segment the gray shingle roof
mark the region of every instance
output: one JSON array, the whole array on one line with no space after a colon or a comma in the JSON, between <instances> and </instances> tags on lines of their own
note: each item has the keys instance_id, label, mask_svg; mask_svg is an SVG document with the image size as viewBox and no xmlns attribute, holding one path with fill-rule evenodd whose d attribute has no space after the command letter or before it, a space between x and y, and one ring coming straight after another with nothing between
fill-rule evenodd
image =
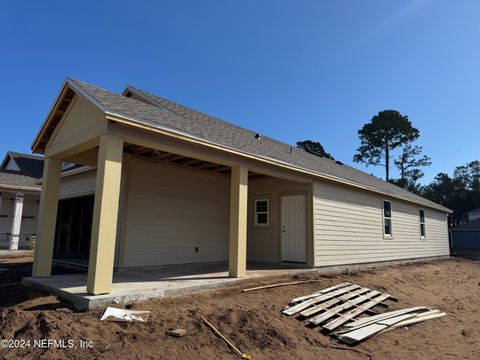
<instances>
[{"instance_id":1,"label":"gray shingle roof","mask_svg":"<svg viewBox=\"0 0 480 360\"><path fill-rule=\"evenodd\" d=\"M124 117L139 123L176 132L237 151L261 158L270 159L321 175L348 181L355 184L396 197L401 197L410 201L445 211L449 211L449 209L380 179L347 165L341 165L332 160L316 156L303 150L262 135L260 139L255 138L255 132L246 129L186 107L133 87L126 88L133 92L139 94L155 105L140 101L111 92L77 80L68 80L107 113Z\"/></svg>"},{"instance_id":2,"label":"gray shingle roof","mask_svg":"<svg viewBox=\"0 0 480 360\"><path fill-rule=\"evenodd\" d=\"M41 177L43 173L43 167L44 161L43 157L29 154L25 154L11 151L8 151L2 164L0 170L0 188L2 185L10 187L26 187L38 189L42 189L40 185L35 184L35 181ZM9 159L13 159L18 166L20 171L7 170L3 168Z\"/></svg>"},{"instance_id":3,"label":"gray shingle roof","mask_svg":"<svg viewBox=\"0 0 480 360\"><path fill-rule=\"evenodd\" d=\"M39 156L35 155L19 153L18 152L8 151L7 154L13 159L20 169L21 174L24 175L36 178L40 178L43 174L43 170L44 162L43 156Z\"/></svg>"},{"instance_id":4,"label":"gray shingle roof","mask_svg":"<svg viewBox=\"0 0 480 360\"><path fill-rule=\"evenodd\" d=\"M23 175L18 172L8 170L0 169L0 189L4 185L15 187L15 186L22 187L29 187L37 189L41 189L41 186L33 183L38 179L30 176Z\"/></svg>"}]
</instances>

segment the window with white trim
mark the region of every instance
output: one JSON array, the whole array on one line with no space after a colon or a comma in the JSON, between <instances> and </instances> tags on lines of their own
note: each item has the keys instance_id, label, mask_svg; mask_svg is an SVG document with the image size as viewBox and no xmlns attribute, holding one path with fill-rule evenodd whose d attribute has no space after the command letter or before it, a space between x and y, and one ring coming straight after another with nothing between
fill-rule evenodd
<instances>
[{"instance_id":1,"label":"window with white trim","mask_svg":"<svg viewBox=\"0 0 480 360\"><path fill-rule=\"evenodd\" d=\"M425 213L423 209L420 209L419 212L420 233L421 240L422 239L424 239L426 235L425 220Z\"/></svg>"},{"instance_id":2,"label":"window with white trim","mask_svg":"<svg viewBox=\"0 0 480 360\"><path fill-rule=\"evenodd\" d=\"M255 224L253 224L257 227L264 227L269 226L269 200L267 199L258 199L256 200L255 201Z\"/></svg>"},{"instance_id":3,"label":"window with white trim","mask_svg":"<svg viewBox=\"0 0 480 360\"><path fill-rule=\"evenodd\" d=\"M392 219L391 202L389 201L384 200L383 203L383 220L384 236L387 237L391 237L392 235Z\"/></svg>"}]
</instances>

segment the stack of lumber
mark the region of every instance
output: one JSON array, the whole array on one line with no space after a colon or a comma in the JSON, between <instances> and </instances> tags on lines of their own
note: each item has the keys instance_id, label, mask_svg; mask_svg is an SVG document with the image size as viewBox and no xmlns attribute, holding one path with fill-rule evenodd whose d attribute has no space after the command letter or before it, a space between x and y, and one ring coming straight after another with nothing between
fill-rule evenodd
<instances>
[{"instance_id":1,"label":"stack of lumber","mask_svg":"<svg viewBox=\"0 0 480 360\"><path fill-rule=\"evenodd\" d=\"M378 305L382 305L387 300L398 300L391 295L354 284L346 282L316 292L312 294L302 296L292 299L289 306L282 311L287 316L297 315L303 319L307 319L310 326L319 326L326 332L349 344L353 344L366 339L376 334L411 324L446 315L438 310L420 306L365 317L358 319L361 314L372 312L372 308Z\"/></svg>"}]
</instances>

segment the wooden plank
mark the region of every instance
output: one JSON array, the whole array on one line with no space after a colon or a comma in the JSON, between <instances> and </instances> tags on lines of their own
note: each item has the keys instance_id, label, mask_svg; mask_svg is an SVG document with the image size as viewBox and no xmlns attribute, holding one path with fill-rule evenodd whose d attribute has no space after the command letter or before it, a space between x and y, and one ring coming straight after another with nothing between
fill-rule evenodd
<instances>
[{"instance_id":1,"label":"wooden plank","mask_svg":"<svg viewBox=\"0 0 480 360\"><path fill-rule=\"evenodd\" d=\"M380 295L381 293L377 291L370 291L369 293L360 296L352 300L346 301L346 302L331 309L311 319L310 318L310 323L317 325L329 319L334 316L343 311L351 308L376 296Z\"/></svg>"},{"instance_id":2,"label":"wooden plank","mask_svg":"<svg viewBox=\"0 0 480 360\"><path fill-rule=\"evenodd\" d=\"M352 310L336 319L328 323L322 327L327 330L331 331L337 328L343 324L359 315L364 312L368 309L374 307L379 303L389 298L391 296L388 294L381 294L381 295L369 301L365 304L356 308L356 309Z\"/></svg>"},{"instance_id":3,"label":"wooden plank","mask_svg":"<svg viewBox=\"0 0 480 360\"><path fill-rule=\"evenodd\" d=\"M154 151L156 155L156 156L153 157L156 159L165 159L173 156L173 154L166 152Z\"/></svg>"},{"instance_id":4,"label":"wooden plank","mask_svg":"<svg viewBox=\"0 0 480 360\"><path fill-rule=\"evenodd\" d=\"M370 289L366 288L362 288L355 291L347 293L339 297L330 300L319 305L313 306L301 312L300 315L306 317L313 315L334 305L340 302L348 300L354 297L362 294L368 291L370 291Z\"/></svg>"},{"instance_id":5,"label":"wooden plank","mask_svg":"<svg viewBox=\"0 0 480 360\"><path fill-rule=\"evenodd\" d=\"M332 286L331 287L320 290L312 294L295 298L290 301L290 304L297 303L297 302L304 301L317 296L342 288L353 284L347 282L336 285Z\"/></svg>"},{"instance_id":6,"label":"wooden plank","mask_svg":"<svg viewBox=\"0 0 480 360\"><path fill-rule=\"evenodd\" d=\"M176 162L174 161L189 159L189 158L182 155L176 155L171 158L167 160L170 162Z\"/></svg>"},{"instance_id":7,"label":"wooden plank","mask_svg":"<svg viewBox=\"0 0 480 360\"><path fill-rule=\"evenodd\" d=\"M381 333L389 331L397 328L414 324L428 320L437 318L442 317L448 315L444 312L439 311L441 310L432 310L427 312L410 319L407 319L392 326L382 331Z\"/></svg>"},{"instance_id":8,"label":"wooden plank","mask_svg":"<svg viewBox=\"0 0 480 360\"><path fill-rule=\"evenodd\" d=\"M204 317L201 314L200 317L207 325L209 327L214 331L214 333L227 343L234 352L242 358L245 359L249 359L252 357L241 351L229 340L215 327Z\"/></svg>"},{"instance_id":9,"label":"wooden plank","mask_svg":"<svg viewBox=\"0 0 480 360\"><path fill-rule=\"evenodd\" d=\"M184 165L193 166L204 162L203 160L193 159L194 158L189 158L189 159L183 162L182 161L182 165Z\"/></svg>"},{"instance_id":10,"label":"wooden plank","mask_svg":"<svg viewBox=\"0 0 480 360\"><path fill-rule=\"evenodd\" d=\"M337 332L346 332L375 322L393 317L409 313L415 312L419 313L423 312L427 312L431 309L421 306L413 307L384 313L373 316L366 317L344 325L344 327Z\"/></svg>"},{"instance_id":11,"label":"wooden plank","mask_svg":"<svg viewBox=\"0 0 480 360\"><path fill-rule=\"evenodd\" d=\"M360 288L360 286L354 284L341 289L336 290L307 300L285 310L283 310L283 313L290 316L295 314L315 304L320 303L348 292Z\"/></svg>"},{"instance_id":12,"label":"wooden plank","mask_svg":"<svg viewBox=\"0 0 480 360\"><path fill-rule=\"evenodd\" d=\"M321 280L302 280L304 281L299 281L284 283L279 283L267 285L251 288L243 289L242 292L247 292L264 289L273 288L277 287L295 285L309 283L314 283L319 281Z\"/></svg>"},{"instance_id":13,"label":"wooden plank","mask_svg":"<svg viewBox=\"0 0 480 360\"><path fill-rule=\"evenodd\" d=\"M348 332L337 337L342 341L351 344L357 343L366 339L382 331L391 326L411 318L416 317L416 314L409 313L407 314L400 315L388 319L380 320L379 321L363 327Z\"/></svg>"},{"instance_id":14,"label":"wooden plank","mask_svg":"<svg viewBox=\"0 0 480 360\"><path fill-rule=\"evenodd\" d=\"M135 155L137 155L141 156L147 153L152 152L153 152L153 150L149 148L138 147L138 148L134 150Z\"/></svg>"}]
</instances>

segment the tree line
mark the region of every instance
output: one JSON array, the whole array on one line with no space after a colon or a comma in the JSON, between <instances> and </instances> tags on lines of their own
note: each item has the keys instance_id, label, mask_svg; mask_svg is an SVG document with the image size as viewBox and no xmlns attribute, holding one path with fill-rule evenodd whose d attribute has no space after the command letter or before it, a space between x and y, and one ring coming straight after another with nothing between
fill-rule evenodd
<instances>
[{"instance_id":1,"label":"tree line","mask_svg":"<svg viewBox=\"0 0 480 360\"><path fill-rule=\"evenodd\" d=\"M438 174L430 184L422 185L418 182L424 175L422 168L432 165L431 158L423 154L423 148L414 143L420 138L420 131L414 127L408 117L395 110L383 110L376 115L358 131L360 145L353 157L353 161L367 166L381 166L385 168L385 180L414 193L454 210L449 222L450 226L454 226L466 220L466 213L471 210L480 207L480 162L475 160L455 168L452 176L442 172ZM298 141L296 146L316 155L334 160L333 156L327 152L320 142L310 140ZM398 169L399 177L395 178L391 176L392 166Z\"/></svg>"}]
</instances>

